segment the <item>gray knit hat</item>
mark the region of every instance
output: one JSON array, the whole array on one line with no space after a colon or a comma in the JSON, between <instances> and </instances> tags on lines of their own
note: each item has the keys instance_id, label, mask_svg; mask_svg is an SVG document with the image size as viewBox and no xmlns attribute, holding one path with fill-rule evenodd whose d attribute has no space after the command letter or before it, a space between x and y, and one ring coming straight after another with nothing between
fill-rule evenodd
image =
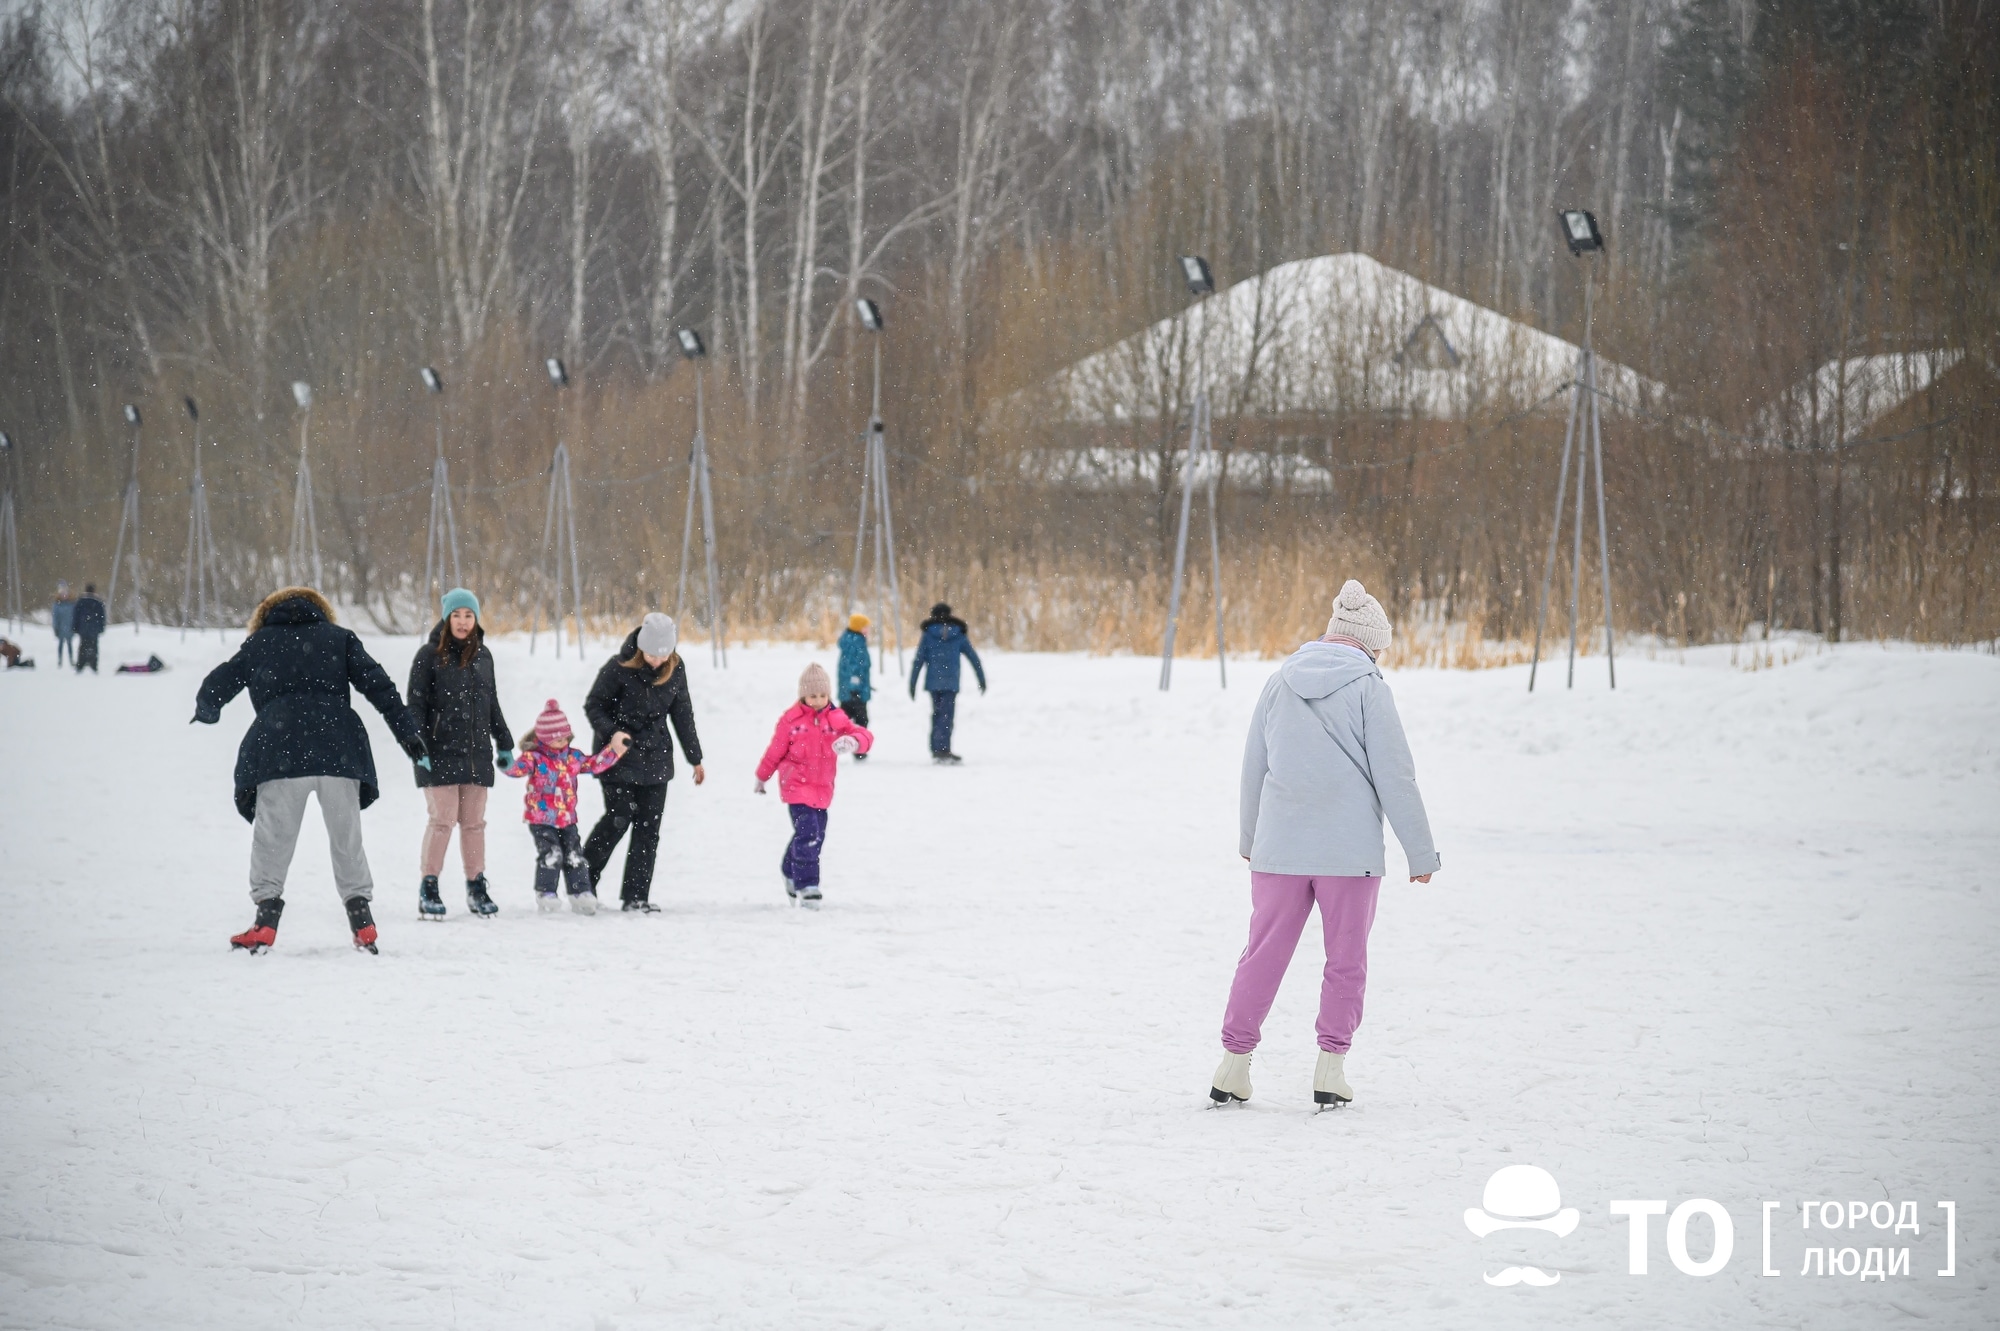
<instances>
[{"instance_id":1,"label":"gray knit hat","mask_svg":"<svg viewBox=\"0 0 2000 1331\"><path fill-rule=\"evenodd\" d=\"M800 699L814 696L831 696L832 690L829 676L823 666L816 662L807 666L800 678L798 689Z\"/></svg>"},{"instance_id":2,"label":"gray knit hat","mask_svg":"<svg viewBox=\"0 0 2000 1331\"><path fill-rule=\"evenodd\" d=\"M1349 579L1343 585L1335 599L1332 614L1327 626L1327 636L1344 636L1359 642L1372 654L1378 654L1389 646L1392 634L1391 626L1380 604L1357 580Z\"/></svg>"},{"instance_id":3,"label":"gray knit hat","mask_svg":"<svg viewBox=\"0 0 2000 1331\"><path fill-rule=\"evenodd\" d=\"M648 656L663 657L671 655L677 647L678 633L675 621L669 616L661 612L653 612L646 615L638 631L637 646L641 653Z\"/></svg>"}]
</instances>

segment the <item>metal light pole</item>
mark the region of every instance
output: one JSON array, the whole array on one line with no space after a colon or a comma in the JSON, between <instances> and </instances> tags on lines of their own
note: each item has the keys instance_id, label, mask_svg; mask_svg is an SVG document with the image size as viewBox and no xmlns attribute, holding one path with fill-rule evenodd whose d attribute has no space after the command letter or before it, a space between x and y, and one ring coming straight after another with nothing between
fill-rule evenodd
<instances>
[{"instance_id":1,"label":"metal light pole","mask_svg":"<svg viewBox=\"0 0 2000 1331\"><path fill-rule=\"evenodd\" d=\"M1602 604L1610 688L1615 689L1615 638L1612 611L1597 371L1592 339L1594 272L1586 266L1586 321L1566 430L1549 543L1538 606L1529 688L1532 693L1538 675L1539 657L1568 484L1572 452L1576 457L1576 490L1574 502L1572 561L1569 606L1568 687L1573 687L1577 644L1583 544L1585 472L1593 468L1600 562ZM1605 243L1593 214L1585 210L1562 210L1558 216L1572 256L1585 256L1602 252ZM1578 425L1585 425L1589 434L1589 454L1585 453Z\"/></svg>"},{"instance_id":2,"label":"metal light pole","mask_svg":"<svg viewBox=\"0 0 2000 1331\"><path fill-rule=\"evenodd\" d=\"M138 408L129 402L123 409L124 417L131 428L132 446L132 462L123 499L123 505L106 608L115 607L118 579L125 553L128 530L130 537L131 581L131 606L135 635L139 630L143 591L143 567L140 551L139 453L143 418Z\"/></svg>"},{"instance_id":3,"label":"metal light pole","mask_svg":"<svg viewBox=\"0 0 2000 1331\"><path fill-rule=\"evenodd\" d=\"M192 397L184 397L184 405L194 429L193 468L190 485L190 517L185 557L183 594L181 604L181 635L184 642L192 615L199 618L196 627L205 627L210 623L212 607L219 608L216 566L219 561L212 532L203 470L198 406Z\"/></svg>"},{"instance_id":4,"label":"metal light pole","mask_svg":"<svg viewBox=\"0 0 2000 1331\"><path fill-rule=\"evenodd\" d=\"M15 473L13 441L6 432L0 430L0 464L6 467L4 492L0 492L0 541L5 547L7 591L7 614L11 624L18 633L24 616L18 550Z\"/></svg>"},{"instance_id":5,"label":"metal light pole","mask_svg":"<svg viewBox=\"0 0 2000 1331\"><path fill-rule=\"evenodd\" d=\"M580 571L569 452L566 443L559 438L549 471L550 485L547 499L541 564L544 586L551 590L553 599L552 627L557 658L561 655L561 625L564 613L564 556L566 548L569 580L569 608L574 625L579 660L585 652L584 630L580 614L581 595ZM544 363L552 384L559 393L571 383L562 360L551 356ZM531 627L531 655L534 650L542 611L542 597L538 591Z\"/></svg>"},{"instance_id":6,"label":"metal light pole","mask_svg":"<svg viewBox=\"0 0 2000 1331\"><path fill-rule=\"evenodd\" d=\"M1189 443L1181 478L1182 491L1179 524L1159 687L1163 691L1169 690L1181 602L1193 491L1204 465L1208 468L1207 492L1212 562L1212 595L1215 606L1216 645L1222 687L1226 688L1227 677L1220 574L1219 525L1217 509L1220 466L1212 446L1210 403L1206 380L1207 321L1204 317L1197 347L1196 389L1191 415ZM1180 270L1190 292L1198 302L1215 291L1212 274L1204 257L1190 255L1179 258Z\"/></svg>"},{"instance_id":7,"label":"metal light pole","mask_svg":"<svg viewBox=\"0 0 2000 1331\"><path fill-rule=\"evenodd\" d=\"M317 534L313 488L309 460L309 434L313 403L311 386L303 381L294 381L291 386L295 401L301 410L301 443L295 489L295 499L287 559L287 579L295 584L310 573L312 587L325 591Z\"/></svg>"},{"instance_id":8,"label":"metal light pole","mask_svg":"<svg viewBox=\"0 0 2000 1331\"><path fill-rule=\"evenodd\" d=\"M873 384L870 421L865 437L860 509L848 600L850 613L858 603L863 557L869 543L871 506L873 511L873 596L879 612L884 605L884 574L886 565L888 599L884 633L878 636L878 669L885 670L890 632L895 636L899 677L903 666L903 646L900 635L900 594L893 520L887 475L885 431L881 410L881 334L885 328L881 310L874 301L859 297L854 304L862 326L873 335Z\"/></svg>"},{"instance_id":9,"label":"metal light pole","mask_svg":"<svg viewBox=\"0 0 2000 1331\"><path fill-rule=\"evenodd\" d=\"M427 531L426 561L424 579L427 593L434 598L441 596L445 554L450 553L451 586L462 585L458 544L450 493L447 464L442 445L443 383L432 366L421 367L420 375L435 404L436 447Z\"/></svg>"},{"instance_id":10,"label":"metal light pole","mask_svg":"<svg viewBox=\"0 0 2000 1331\"><path fill-rule=\"evenodd\" d=\"M678 585L675 619L682 619L686 603L688 564L695 513L696 498L699 493L706 577L708 626L711 637L711 663L727 666L726 635L715 560L715 533L710 466L705 435L704 368L707 350L697 330L682 328L677 335L684 357L696 362L696 429L690 452L687 502Z\"/></svg>"}]
</instances>

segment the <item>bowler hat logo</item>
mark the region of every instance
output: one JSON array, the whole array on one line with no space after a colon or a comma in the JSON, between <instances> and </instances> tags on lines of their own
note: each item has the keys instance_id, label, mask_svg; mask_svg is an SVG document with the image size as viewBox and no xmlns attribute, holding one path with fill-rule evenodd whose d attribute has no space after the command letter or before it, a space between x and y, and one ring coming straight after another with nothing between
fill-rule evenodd
<instances>
[{"instance_id":1,"label":"bowler hat logo","mask_svg":"<svg viewBox=\"0 0 2000 1331\"><path fill-rule=\"evenodd\" d=\"M1539 1229L1561 1238L1573 1233L1580 1221L1579 1210L1561 1205L1560 1188L1551 1173L1535 1165L1515 1165L1499 1169L1486 1181L1481 1206L1466 1209L1463 1220L1474 1235L1483 1238L1504 1229ZM1559 1282L1560 1274L1522 1265L1483 1276L1487 1284L1498 1286L1526 1285L1545 1286Z\"/></svg>"}]
</instances>

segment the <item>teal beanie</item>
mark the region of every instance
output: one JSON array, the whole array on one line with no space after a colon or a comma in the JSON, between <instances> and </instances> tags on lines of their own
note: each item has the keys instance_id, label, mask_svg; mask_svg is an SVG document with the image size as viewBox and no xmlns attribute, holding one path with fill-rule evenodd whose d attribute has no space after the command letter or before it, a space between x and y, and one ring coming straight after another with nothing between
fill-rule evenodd
<instances>
[{"instance_id":1,"label":"teal beanie","mask_svg":"<svg viewBox=\"0 0 2000 1331\"><path fill-rule=\"evenodd\" d=\"M442 614L446 619L455 611L462 608L471 610L477 620L480 610L478 599L472 592L463 588L454 588L444 594L441 600Z\"/></svg>"}]
</instances>

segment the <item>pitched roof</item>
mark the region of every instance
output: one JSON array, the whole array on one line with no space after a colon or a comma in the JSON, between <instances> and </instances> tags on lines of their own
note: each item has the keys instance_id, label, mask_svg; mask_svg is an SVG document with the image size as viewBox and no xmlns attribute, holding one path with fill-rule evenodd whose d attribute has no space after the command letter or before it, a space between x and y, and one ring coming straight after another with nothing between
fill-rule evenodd
<instances>
[{"instance_id":1,"label":"pitched roof","mask_svg":"<svg viewBox=\"0 0 2000 1331\"><path fill-rule=\"evenodd\" d=\"M1830 448L1855 440L1886 415L1929 388L1964 359L1963 350L1943 349L1924 352L1869 355L1828 361L1759 413L1755 430L1779 448Z\"/></svg>"},{"instance_id":2,"label":"pitched roof","mask_svg":"<svg viewBox=\"0 0 2000 1331\"><path fill-rule=\"evenodd\" d=\"M1047 385L1072 423L1121 423L1178 413L1203 365L1218 412L1270 416L1354 411L1457 420L1481 411L1522 408L1557 392L1576 372L1577 346L1353 252L1287 263L1229 288L1062 370ZM1599 357L1598 382L1614 398L1635 403L1661 393L1660 385Z\"/></svg>"}]
</instances>

